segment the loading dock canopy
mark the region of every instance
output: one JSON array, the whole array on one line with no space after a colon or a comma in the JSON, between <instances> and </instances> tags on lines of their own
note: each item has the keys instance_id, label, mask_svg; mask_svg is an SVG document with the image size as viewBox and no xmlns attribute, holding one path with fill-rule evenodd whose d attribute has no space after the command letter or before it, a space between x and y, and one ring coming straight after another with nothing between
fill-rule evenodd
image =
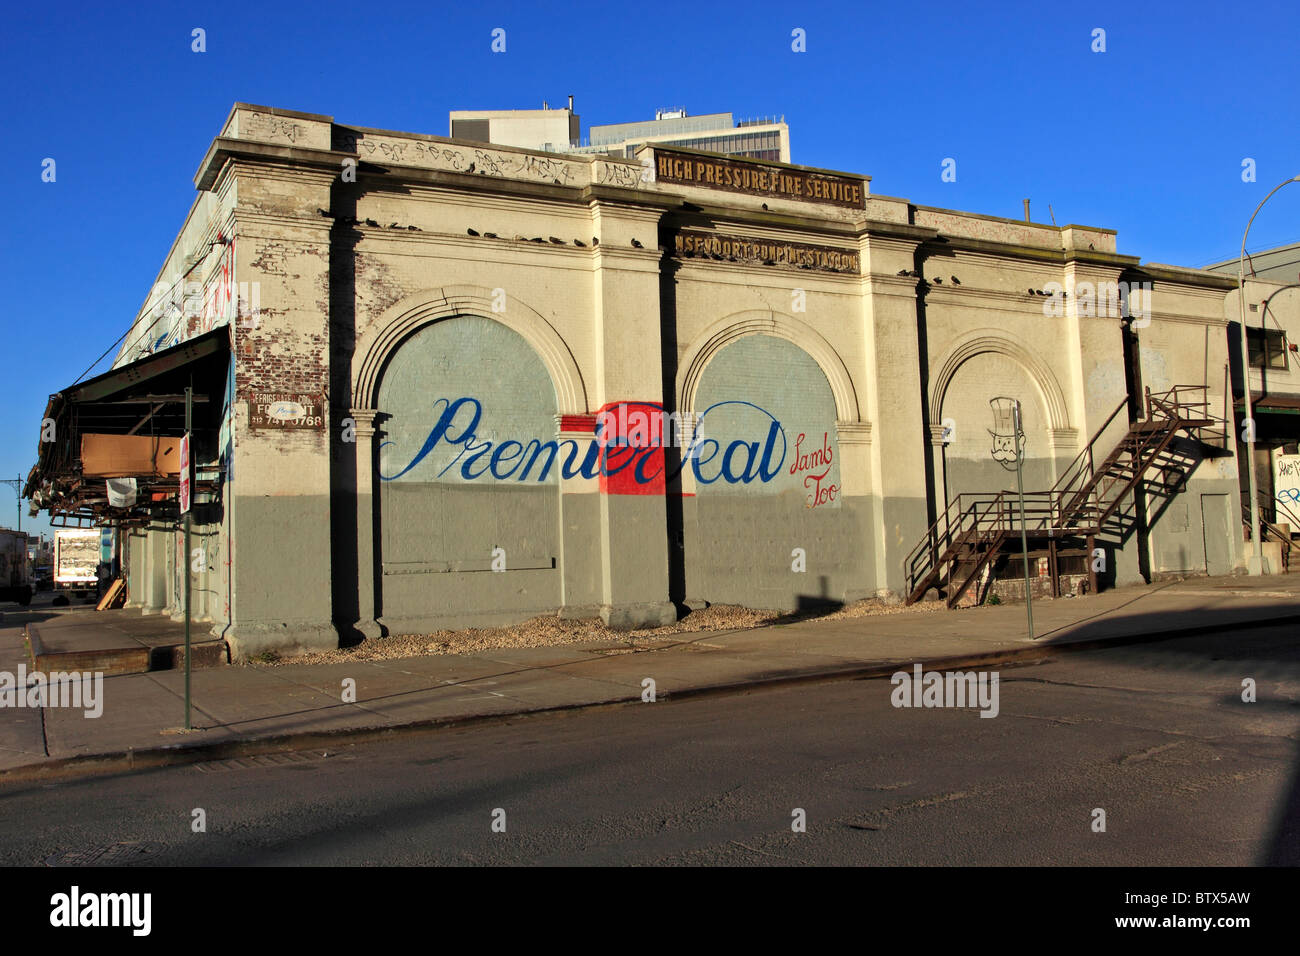
<instances>
[{"instance_id":1,"label":"loading dock canopy","mask_svg":"<svg viewBox=\"0 0 1300 956\"><path fill-rule=\"evenodd\" d=\"M179 442L185 431L185 388L193 387L193 430L196 449L211 449L210 459L218 456L217 437L221 422L230 361L229 329L222 327L195 337L166 350L119 367L50 395L38 443L38 462L30 471L23 493L31 502L32 513L48 509L52 518L104 524L156 517L165 519L175 514L178 479ZM130 507L115 507L109 500L107 479L135 479L141 492Z\"/></svg>"}]
</instances>

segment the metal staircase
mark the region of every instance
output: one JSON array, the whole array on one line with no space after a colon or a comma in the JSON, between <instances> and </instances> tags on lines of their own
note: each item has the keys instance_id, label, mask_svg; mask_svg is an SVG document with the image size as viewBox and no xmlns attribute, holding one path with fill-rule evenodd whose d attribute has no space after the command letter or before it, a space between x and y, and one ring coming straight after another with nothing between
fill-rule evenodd
<instances>
[{"instance_id":1,"label":"metal staircase","mask_svg":"<svg viewBox=\"0 0 1300 956\"><path fill-rule=\"evenodd\" d=\"M1178 492L1200 456L1188 452L1177 440L1184 433L1202 446L1219 446L1228 439L1225 421L1210 415L1205 386L1176 386L1164 393L1145 392L1145 418L1134 421L1116 446L1097 464L1096 443L1128 404L1127 396L1115 409L1049 491L1024 492L1024 521L1028 538L1055 541L1070 537L1092 538L1102 533L1123 540L1136 524L1122 505L1140 481L1145 490L1165 499ZM907 604L916 603L933 586L945 590L949 608L955 606L1013 538L1020 537L1020 511L1016 491L1002 491L994 494L957 494L905 560Z\"/></svg>"}]
</instances>

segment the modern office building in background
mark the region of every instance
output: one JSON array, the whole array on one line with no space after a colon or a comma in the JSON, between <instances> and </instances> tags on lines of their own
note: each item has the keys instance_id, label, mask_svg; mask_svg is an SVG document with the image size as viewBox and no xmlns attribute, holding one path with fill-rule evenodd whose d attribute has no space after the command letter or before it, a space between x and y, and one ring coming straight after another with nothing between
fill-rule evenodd
<instances>
[{"instance_id":1,"label":"modern office building in background","mask_svg":"<svg viewBox=\"0 0 1300 956\"><path fill-rule=\"evenodd\" d=\"M631 158L637 147L647 144L687 148L757 159L790 163L789 129L782 116L735 120L731 112L689 115L684 107L656 110L655 119L590 126L585 141L581 135L579 115L574 112L572 95L566 108L553 109L544 101L542 110L451 111L450 134L453 139L472 140L506 146L575 154L612 154Z\"/></svg>"},{"instance_id":2,"label":"modern office building in background","mask_svg":"<svg viewBox=\"0 0 1300 956\"><path fill-rule=\"evenodd\" d=\"M1291 282L1296 283L1300 282L1300 242L1293 242L1266 250L1252 252L1248 250L1245 262L1245 273L1248 278L1254 278L1283 283ZM1207 266L1207 270L1233 275L1237 274L1239 266L1239 257L1234 257L1228 260Z\"/></svg>"},{"instance_id":3,"label":"modern office building in background","mask_svg":"<svg viewBox=\"0 0 1300 956\"><path fill-rule=\"evenodd\" d=\"M573 110L573 99L570 95L567 108L553 109L545 101L541 110L501 110L455 111L450 112L450 136L454 139L469 140L521 148L558 152L566 152L580 144L580 117Z\"/></svg>"}]
</instances>

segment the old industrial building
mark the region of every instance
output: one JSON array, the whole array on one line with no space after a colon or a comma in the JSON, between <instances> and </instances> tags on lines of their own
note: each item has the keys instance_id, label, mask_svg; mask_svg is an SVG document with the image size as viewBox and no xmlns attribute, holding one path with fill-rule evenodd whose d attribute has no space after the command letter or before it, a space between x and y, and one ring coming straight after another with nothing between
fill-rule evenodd
<instances>
[{"instance_id":1,"label":"old industrial building","mask_svg":"<svg viewBox=\"0 0 1300 956\"><path fill-rule=\"evenodd\" d=\"M1243 373L1234 356L1237 278L1118 255L1113 230L1012 220L923 206L871 192L868 176L647 144L625 155L569 155L344 125L329 117L237 103L198 165L196 201L109 372L54 394L45 418L55 426L27 483L34 507L121 527L131 605L177 614L183 576L191 573L196 613L240 655L336 646L341 639L516 621L538 614L599 617L621 627L664 623L703 601L779 609L868 598L978 600L995 587L1014 597L1021 565L1012 458L1022 454L1033 574L1046 592L1076 591L1174 574L1227 573L1244 567L1241 429L1232 403ZM177 469L165 450L182 434L185 388L194 400L195 547L185 555L177 528ZM1284 332L1280 368L1262 354L1251 384L1260 394L1300 396L1300 383ZM1249 282L1252 306L1274 295L1272 313L1285 326L1295 309L1277 283ZM1270 524L1270 568L1277 571L1291 535ZM1022 407L1023 437L1011 435L1008 398ZM1263 456L1295 451L1279 438Z\"/></svg>"}]
</instances>

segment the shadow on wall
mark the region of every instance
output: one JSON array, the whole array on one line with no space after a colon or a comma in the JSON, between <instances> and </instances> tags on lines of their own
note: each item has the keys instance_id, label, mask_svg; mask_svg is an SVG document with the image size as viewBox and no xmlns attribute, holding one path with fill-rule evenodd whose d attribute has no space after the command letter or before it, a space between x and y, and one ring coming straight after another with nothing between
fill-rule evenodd
<instances>
[{"instance_id":1,"label":"shadow on wall","mask_svg":"<svg viewBox=\"0 0 1300 956\"><path fill-rule=\"evenodd\" d=\"M329 289L332 344L329 354L330 394L333 398L330 423L338 423L349 417L351 408L357 403L352 393L351 373L356 341L355 289L356 249L361 239L361 232L355 228L358 188L339 180L331 185L331 212L335 218L331 230ZM361 567L359 563L358 501L355 493L358 483L356 456L353 445L337 441L331 436L330 445L332 617L340 633L340 646L347 647L360 643L366 637L356 626L361 615L359 574L372 574L375 578L372 588L382 584L375 569Z\"/></svg>"},{"instance_id":2,"label":"shadow on wall","mask_svg":"<svg viewBox=\"0 0 1300 956\"><path fill-rule=\"evenodd\" d=\"M825 575L818 575L818 594L814 595L802 594L796 595L796 605L794 610L782 618L798 619L821 616L831 613L844 607L846 602L833 599L829 596L829 578Z\"/></svg>"},{"instance_id":3,"label":"shadow on wall","mask_svg":"<svg viewBox=\"0 0 1300 956\"><path fill-rule=\"evenodd\" d=\"M680 449L671 445L664 450L667 479L665 505L668 566L668 596L680 620L691 612L685 603L687 590L685 520L682 498L682 462ZM680 262L670 261L663 266L659 279L660 302L660 326L662 365L661 392L665 412L680 412L679 399L676 394L677 362L678 354L676 285ZM674 232L670 232L660 240L668 242L665 248L673 248Z\"/></svg>"}]
</instances>

